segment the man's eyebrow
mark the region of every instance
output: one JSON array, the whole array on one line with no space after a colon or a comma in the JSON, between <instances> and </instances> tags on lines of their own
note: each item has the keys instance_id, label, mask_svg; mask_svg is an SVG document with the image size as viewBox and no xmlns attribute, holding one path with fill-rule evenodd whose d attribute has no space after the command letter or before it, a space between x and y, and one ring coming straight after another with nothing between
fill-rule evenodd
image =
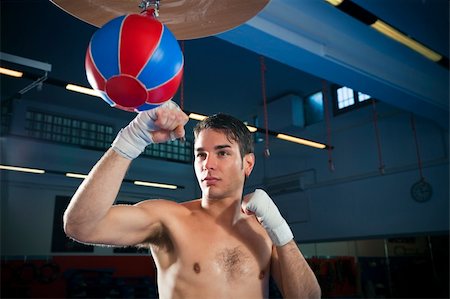
<instances>
[{"instance_id":1,"label":"man's eyebrow","mask_svg":"<svg viewBox=\"0 0 450 299\"><path fill-rule=\"evenodd\" d=\"M215 150L218 150L226 148L231 148L231 146L227 144L223 145L219 145L215 146Z\"/></svg>"},{"instance_id":2,"label":"man's eyebrow","mask_svg":"<svg viewBox=\"0 0 450 299\"><path fill-rule=\"evenodd\" d=\"M227 148L231 148L231 146L227 144L223 144L225 145L218 145L213 148L216 150L218 150ZM197 152L201 152L206 150L202 147L199 147L194 150Z\"/></svg>"}]
</instances>

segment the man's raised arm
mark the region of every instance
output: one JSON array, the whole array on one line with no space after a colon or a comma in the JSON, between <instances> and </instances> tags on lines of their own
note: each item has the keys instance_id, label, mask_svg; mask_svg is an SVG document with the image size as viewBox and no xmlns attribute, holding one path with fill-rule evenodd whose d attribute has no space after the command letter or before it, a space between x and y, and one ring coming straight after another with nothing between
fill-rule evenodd
<instances>
[{"instance_id":1,"label":"man's raised arm","mask_svg":"<svg viewBox=\"0 0 450 299\"><path fill-rule=\"evenodd\" d=\"M158 212L149 214L149 210L141 205L127 206L113 206L125 174L133 159L140 155L148 144L163 142L171 139L184 137L184 126L188 120L187 116L180 110L176 104L171 101L157 108L139 113L129 125L120 131L109 150L105 154L97 163L77 190L64 214L64 229L67 235L81 242L88 243L118 245L134 245L146 239L151 231L158 229ZM153 205L157 208L161 204L156 201Z\"/></svg>"}]
</instances>

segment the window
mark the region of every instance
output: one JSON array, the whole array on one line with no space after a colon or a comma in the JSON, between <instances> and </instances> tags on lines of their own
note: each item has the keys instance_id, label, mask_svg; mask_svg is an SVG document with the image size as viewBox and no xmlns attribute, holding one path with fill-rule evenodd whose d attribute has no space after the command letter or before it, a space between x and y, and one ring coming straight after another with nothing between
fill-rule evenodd
<instances>
[{"instance_id":1,"label":"window","mask_svg":"<svg viewBox=\"0 0 450 299\"><path fill-rule=\"evenodd\" d=\"M115 136L114 129L111 125L99 123L57 115L44 112L28 110L26 114L26 126L25 131L29 137L60 143L62 143L101 150L105 150L109 148ZM192 143L188 141L183 142L176 140L160 144L152 144L147 147L142 155L160 159L169 160L186 163L192 162Z\"/></svg>"},{"instance_id":2,"label":"window","mask_svg":"<svg viewBox=\"0 0 450 299\"><path fill-rule=\"evenodd\" d=\"M172 140L174 141L169 141L165 143L157 144L151 144L147 146L143 154L145 155L159 158L164 159L177 161L189 163L192 161L192 143L187 140L183 142L179 140Z\"/></svg>"},{"instance_id":3,"label":"window","mask_svg":"<svg viewBox=\"0 0 450 299\"><path fill-rule=\"evenodd\" d=\"M354 105L355 101L353 90L347 87L342 87L338 89L337 90L337 98L338 108L341 109L342 109L349 106Z\"/></svg>"},{"instance_id":4,"label":"window","mask_svg":"<svg viewBox=\"0 0 450 299\"><path fill-rule=\"evenodd\" d=\"M91 122L43 112L28 110L26 114L26 132L30 138L31 137L55 142L82 146L97 149L105 149L109 147L113 139L113 127L109 125Z\"/></svg>"},{"instance_id":5,"label":"window","mask_svg":"<svg viewBox=\"0 0 450 299\"><path fill-rule=\"evenodd\" d=\"M367 100L371 98L369 95L361 93L362 92L358 92L358 98L359 102L362 102Z\"/></svg>"},{"instance_id":6,"label":"window","mask_svg":"<svg viewBox=\"0 0 450 299\"><path fill-rule=\"evenodd\" d=\"M351 110L359 107L368 103L368 100L372 98L370 95L365 94L361 92L354 91L354 90L348 87L342 86L344 87L335 87L334 98L334 110L335 114L337 114Z\"/></svg>"},{"instance_id":7,"label":"window","mask_svg":"<svg viewBox=\"0 0 450 299\"><path fill-rule=\"evenodd\" d=\"M305 113L305 125L310 125L323 121L324 117L323 97L323 93L321 91L308 96L305 100L305 107L304 105Z\"/></svg>"},{"instance_id":8,"label":"window","mask_svg":"<svg viewBox=\"0 0 450 299\"><path fill-rule=\"evenodd\" d=\"M0 111L0 120L1 124L0 131L0 136L3 136L9 134L10 130L12 114L13 113L12 108L12 101L6 100L1 102Z\"/></svg>"}]
</instances>

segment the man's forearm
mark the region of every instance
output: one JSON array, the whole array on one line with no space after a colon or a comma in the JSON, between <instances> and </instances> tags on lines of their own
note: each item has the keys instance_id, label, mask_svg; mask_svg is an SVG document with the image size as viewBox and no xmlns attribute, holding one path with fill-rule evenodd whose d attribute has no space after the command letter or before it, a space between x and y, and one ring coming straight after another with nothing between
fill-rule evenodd
<instances>
[{"instance_id":1,"label":"man's forearm","mask_svg":"<svg viewBox=\"0 0 450 299\"><path fill-rule=\"evenodd\" d=\"M67 234L74 238L83 238L83 234L88 234L95 226L106 214L111 207L115 200L126 172L131 162L131 161L122 157L113 150L109 149L93 168L86 179L81 184L72 198L69 205L64 214L64 229Z\"/></svg>"},{"instance_id":2,"label":"man's forearm","mask_svg":"<svg viewBox=\"0 0 450 299\"><path fill-rule=\"evenodd\" d=\"M295 241L293 240L283 246L277 247L278 260L281 272L282 286L283 294L285 298L321 298L321 292L320 287L314 274L307 262L301 253Z\"/></svg>"},{"instance_id":3,"label":"man's forearm","mask_svg":"<svg viewBox=\"0 0 450 299\"><path fill-rule=\"evenodd\" d=\"M274 202L264 190L256 189L254 193L245 196L242 205L242 210L246 213L254 213L261 224L266 230L275 248L273 254L272 258L275 263L272 271L275 279L281 288L285 298L320 298L321 293L320 288L312 271L298 248L293 238L293 234L288 224L281 214Z\"/></svg>"}]
</instances>

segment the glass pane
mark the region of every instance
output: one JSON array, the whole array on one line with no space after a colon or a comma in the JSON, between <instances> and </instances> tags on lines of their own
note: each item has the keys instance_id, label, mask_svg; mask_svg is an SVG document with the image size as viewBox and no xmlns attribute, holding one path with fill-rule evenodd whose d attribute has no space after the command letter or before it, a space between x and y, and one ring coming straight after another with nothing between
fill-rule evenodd
<instances>
[{"instance_id":1,"label":"glass pane","mask_svg":"<svg viewBox=\"0 0 450 299\"><path fill-rule=\"evenodd\" d=\"M366 94L364 94L360 92L358 92L358 98L359 102L362 102L371 98L372 97Z\"/></svg>"},{"instance_id":2,"label":"glass pane","mask_svg":"<svg viewBox=\"0 0 450 299\"><path fill-rule=\"evenodd\" d=\"M306 98L305 107L305 117L306 125L309 125L323 121L324 111L323 99L323 95L322 92L318 92Z\"/></svg>"},{"instance_id":3,"label":"glass pane","mask_svg":"<svg viewBox=\"0 0 450 299\"><path fill-rule=\"evenodd\" d=\"M355 103L354 94L352 89L347 87L342 87L337 90L338 104L338 108L341 109L352 105Z\"/></svg>"}]
</instances>

